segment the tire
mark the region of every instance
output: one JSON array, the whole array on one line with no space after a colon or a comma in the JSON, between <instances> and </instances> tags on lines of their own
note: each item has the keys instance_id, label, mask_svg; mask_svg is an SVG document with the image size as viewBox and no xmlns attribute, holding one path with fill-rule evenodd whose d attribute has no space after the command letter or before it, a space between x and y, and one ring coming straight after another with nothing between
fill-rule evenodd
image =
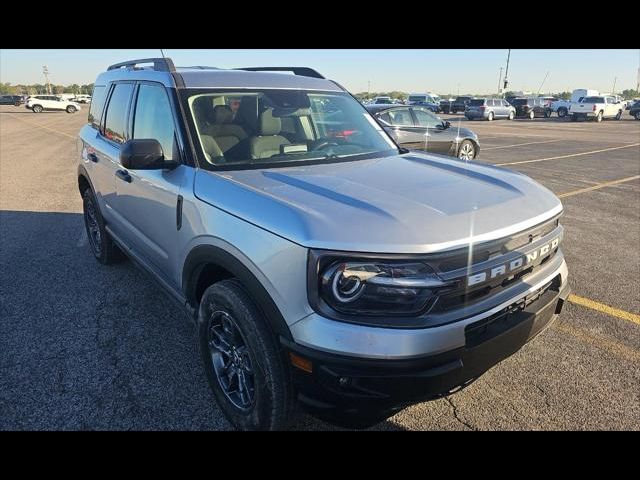
<instances>
[{"instance_id":1,"label":"tire","mask_svg":"<svg viewBox=\"0 0 640 480\"><path fill-rule=\"evenodd\" d=\"M535 112L532 110L531 110L528 115L529 119L533 120L535 117Z\"/></svg>"},{"instance_id":2,"label":"tire","mask_svg":"<svg viewBox=\"0 0 640 480\"><path fill-rule=\"evenodd\" d=\"M491 122L491 120L492 122L494 118L494 114L493 112L489 112L487 119L487 120Z\"/></svg>"},{"instance_id":3,"label":"tire","mask_svg":"<svg viewBox=\"0 0 640 480\"><path fill-rule=\"evenodd\" d=\"M622 110L619 110L616 116L615 115L615 120L621 120L622 114L623 113Z\"/></svg>"},{"instance_id":4,"label":"tire","mask_svg":"<svg viewBox=\"0 0 640 480\"><path fill-rule=\"evenodd\" d=\"M476 145L472 141L468 140L464 140L460 145L458 149L458 153L457 156L459 159L467 161L475 159L477 151Z\"/></svg>"},{"instance_id":5,"label":"tire","mask_svg":"<svg viewBox=\"0 0 640 480\"><path fill-rule=\"evenodd\" d=\"M603 112L601 111L599 111L595 119L595 121L599 123L602 122L603 118Z\"/></svg>"},{"instance_id":6,"label":"tire","mask_svg":"<svg viewBox=\"0 0 640 480\"><path fill-rule=\"evenodd\" d=\"M558 117L562 118L568 115L568 110L564 107L560 107L557 112L558 116Z\"/></svg>"},{"instance_id":7,"label":"tire","mask_svg":"<svg viewBox=\"0 0 640 480\"><path fill-rule=\"evenodd\" d=\"M545 110L544 115L545 118L550 118L552 114L552 111L550 109L546 109L548 110Z\"/></svg>"},{"instance_id":8,"label":"tire","mask_svg":"<svg viewBox=\"0 0 640 480\"><path fill-rule=\"evenodd\" d=\"M35 113L41 113L43 111L43 107L39 105L35 105L32 107L32 111Z\"/></svg>"},{"instance_id":9,"label":"tire","mask_svg":"<svg viewBox=\"0 0 640 480\"><path fill-rule=\"evenodd\" d=\"M66 109L67 113L72 114L76 112L78 110L73 105L69 105Z\"/></svg>"},{"instance_id":10,"label":"tire","mask_svg":"<svg viewBox=\"0 0 640 480\"><path fill-rule=\"evenodd\" d=\"M228 420L239 430L280 430L286 428L293 415L295 402L290 372L275 338L258 309L237 280L227 279L209 286L203 294L198 313L198 332L200 349L208 382L218 404ZM233 369L233 376L227 373Z\"/></svg>"},{"instance_id":11,"label":"tire","mask_svg":"<svg viewBox=\"0 0 640 480\"><path fill-rule=\"evenodd\" d=\"M508 120L513 120L515 117L515 113L512 111L510 111L508 116Z\"/></svg>"},{"instance_id":12,"label":"tire","mask_svg":"<svg viewBox=\"0 0 640 480\"><path fill-rule=\"evenodd\" d=\"M570 119L572 122L576 122L578 120L577 115L573 114L570 115Z\"/></svg>"},{"instance_id":13,"label":"tire","mask_svg":"<svg viewBox=\"0 0 640 480\"><path fill-rule=\"evenodd\" d=\"M121 250L117 247L106 230L104 220L100 212L99 207L94 194L91 188L87 188L82 195L83 199L83 214L87 236L90 249L97 261L102 264L107 265L118 263L125 259L125 257Z\"/></svg>"},{"instance_id":14,"label":"tire","mask_svg":"<svg viewBox=\"0 0 640 480\"><path fill-rule=\"evenodd\" d=\"M640 110L635 112L634 117L636 120L640 120Z\"/></svg>"}]
</instances>

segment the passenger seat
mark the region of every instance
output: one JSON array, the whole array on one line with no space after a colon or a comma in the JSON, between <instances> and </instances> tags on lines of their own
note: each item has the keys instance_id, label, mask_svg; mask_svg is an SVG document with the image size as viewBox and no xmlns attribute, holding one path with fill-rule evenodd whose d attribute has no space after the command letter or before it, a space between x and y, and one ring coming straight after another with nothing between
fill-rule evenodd
<instances>
[{"instance_id":1,"label":"passenger seat","mask_svg":"<svg viewBox=\"0 0 640 480\"><path fill-rule=\"evenodd\" d=\"M255 159L267 158L280 153L281 145L289 145L290 141L285 137L280 135L281 129L281 119L273 116L273 109L268 109L260 113L258 125L258 135L251 138L249 147L250 149L250 158Z\"/></svg>"}]
</instances>

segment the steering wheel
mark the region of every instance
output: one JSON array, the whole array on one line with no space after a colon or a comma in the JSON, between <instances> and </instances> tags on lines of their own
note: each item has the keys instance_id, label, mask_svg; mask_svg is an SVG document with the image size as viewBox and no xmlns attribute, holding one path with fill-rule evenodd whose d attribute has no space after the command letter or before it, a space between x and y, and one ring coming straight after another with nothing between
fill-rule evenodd
<instances>
[{"instance_id":1,"label":"steering wheel","mask_svg":"<svg viewBox=\"0 0 640 480\"><path fill-rule=\"evenodd\" d=\"M325 140L320 140L318 144L314 146L314 150L320 150L330 146L339 146L340 144L334 140L324 139Z\"/></svg>"}]
</instances>

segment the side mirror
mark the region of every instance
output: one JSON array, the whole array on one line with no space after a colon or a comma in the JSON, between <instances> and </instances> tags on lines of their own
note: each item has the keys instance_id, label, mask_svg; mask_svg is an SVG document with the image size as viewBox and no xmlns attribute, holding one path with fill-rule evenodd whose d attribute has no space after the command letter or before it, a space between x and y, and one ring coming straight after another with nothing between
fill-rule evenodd
<instances>
[{"instance_id":1,"label":"side mirror","mask_svg":"<svg viewBox=\"0 0 640 480\"><path fill-rule=\"evenodd\" d=\"M120 163L124 168L134 170L147 170L170 169L177 167L177 162L170 161L166 161L160 143L154 139L133 139L124 143L121 148L120 155Z\"/></svg>"},{"instance_id":2,"label":"side mirror","mask_svg":"<svg viewBox=\"0 0 640 480\"><path fill-rule=\"evenodd\" d=\"M451 124L450 121L444 121L442 125L443 125L443 129L447 129L450 128Z\"/></svg>"}]
</instances>

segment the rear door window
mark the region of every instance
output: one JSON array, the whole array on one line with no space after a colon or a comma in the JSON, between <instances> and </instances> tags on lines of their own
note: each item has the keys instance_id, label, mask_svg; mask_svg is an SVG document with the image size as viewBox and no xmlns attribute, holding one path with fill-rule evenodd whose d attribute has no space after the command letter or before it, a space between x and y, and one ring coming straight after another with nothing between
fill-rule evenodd
<instances>
[{"instance_id":1,"label":"rear door window","mask_svg":"<svg viewBox=\"0 0 640 480\"><path fill-rule=\"evenodd\" d=\"M104 136L109 140L119 143L124 143L128 137L127 130L127 119L130 100L133 89L133 83L120 83L115 85L113 92L110 98L105 117L104 128Z\"/></svg>"},{"instance_id":2,"label":"rear door window","mask_svg":"<svg viewBox=\"0 0 640 480\"><path fill-rule=\"evenodd\" d=\"M161 144L164 154L165 160L170 160L174 159L175 131L171 107L167 94L163 86L159 85L141 84L139 87L136 103L132 132L132 138L145 139L156 139Z\"/></svg>"},{"instance_id":3,"label":"rear door window","mask_svg":"<svg viewBox=\"0 0 640 480\"><path fill-rule=\"evenodd\" d=\"M398 109L387 112L390 124L396 126L414 126L414 123L410 113L409 109Z\"/></svg>"},{"instance_id":4,"label":"rear door window","mask_svg":"<svg viewBox=\"0 0 640 480\"><path fill-rule=\"evenodd\" d=\"M418 126L428 128L435 128L443 122L440 119L431 113L422 109L418 109L414 108L413 111L416 117L417 123Z\"/></svg>"},{"instance_id":5,"label":"rear door window","mask_svg":"<svg viewBox=\"0 0 640 480\"><path fill-rule=\"evenodd\" d=\"M106 86L95 86L93 92L93 96L88 117L88 123L95 128L99 128L102 113L104 105L106 93Z\"/></svg>"}]
</instances>

